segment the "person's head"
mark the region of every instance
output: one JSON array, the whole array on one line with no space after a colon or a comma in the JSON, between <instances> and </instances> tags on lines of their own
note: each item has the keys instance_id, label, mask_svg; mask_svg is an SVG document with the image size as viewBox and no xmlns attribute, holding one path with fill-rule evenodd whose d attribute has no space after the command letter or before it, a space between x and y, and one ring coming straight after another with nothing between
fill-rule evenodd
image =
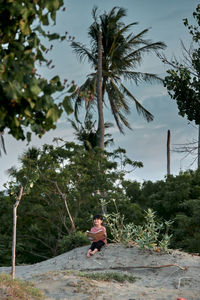
<instances>
[{"instance_id":1,"label":"person's head","mask_svg":"<svg viewBox=\"0 0 200 300\"><path fill-rule=\"evenodd\" d=\"M94 225L99 226L102 224L103 220L103 219L102 215L98 214L93 217L93 221Z\"/></svg>"}]
</instances>

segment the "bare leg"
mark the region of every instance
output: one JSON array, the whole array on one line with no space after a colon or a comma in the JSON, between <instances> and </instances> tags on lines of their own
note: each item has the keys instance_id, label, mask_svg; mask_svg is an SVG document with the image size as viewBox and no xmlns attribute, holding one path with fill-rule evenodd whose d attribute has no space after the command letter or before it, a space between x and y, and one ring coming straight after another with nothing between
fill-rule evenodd
<instances>
[{"instance_id":1,"label":"bare leg","mask_svg":"<svg viewBox=\"0 0 200 300\"><path fill-rule=\"evenodd\" d=\"M90 252L90 255L93 255L98 252L98 249L96 247L94 250Z\"/></svg>"},{"instance_id":2,"label":"bare leg","mask_svg":"<svg viewBox=\"0 0 200 300\"><path fill-rule=\"evenodd\" d=\"M90 248L87 253L87 254L88 259L91 255L92 250Z\"/></svg>"}]
</instances>

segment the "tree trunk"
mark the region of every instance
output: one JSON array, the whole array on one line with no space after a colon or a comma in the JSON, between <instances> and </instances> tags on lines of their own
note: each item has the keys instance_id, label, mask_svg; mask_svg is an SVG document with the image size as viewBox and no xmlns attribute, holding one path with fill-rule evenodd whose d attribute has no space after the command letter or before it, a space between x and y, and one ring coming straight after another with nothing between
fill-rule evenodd
<instances>
[{"instance_id":1,"label":"tree trunk","mask_svg":"<svg viewBox=\"0 0 200 300\"><path fill-rule=\"evenodd\" d=\"M104 149L104 121L103 108L102 89L102 34L101 30L99 30L98 35L98 61L97 80L97 99L98 107L99 123L98 121L99 146L103 151Z\"/></svg>"},{"instance_id":2,"label":"tree trunk","mask_svg":"<svg viewBox=\"0 0 200 300\"><path fill-rule=\"evenodd\" d=\"M198 168L200 168L200 125L198 125Z\"/></svg>"},{"instance_id":3,"label":"tree trunk","mask_svg":"<svg viewBox=\"0 0 200 300\"><path fill-rule=\"evenodd\" d=\"M11 275L14 280L15 277L15 265L16 243L16 234L17 218L17 208L20 203L21 197L22 199L23 191L23 187L21 187L20 190L19 195L15 204L14 203L13 212L13 231L12 248L12 266Z\"/></svg>"},{"instance_id":4,"label":"tree trunk","mask_svg":"<svg viewBox=\"0 0 200 300\"><path fill-rule=\"evenodd\" d=\"M74 232L75 232L76 228L75 229L75 224L72 216L70 212L70 210L67 202L66 195L62 192L57 183L56 181L55 183L56 187L59 193L64 201L67 212L71 223L71 231Z\"/></svg>"},{"instance_id":5,"label":"tree trunk","mask_svg":"<svg viewBox=\"0 0 200 300\"><path fill-rule=\"evenodd\" d=\"M167 141L167 175L170 175L170 130L168 130Z\"/></svg>"}]
</instances>

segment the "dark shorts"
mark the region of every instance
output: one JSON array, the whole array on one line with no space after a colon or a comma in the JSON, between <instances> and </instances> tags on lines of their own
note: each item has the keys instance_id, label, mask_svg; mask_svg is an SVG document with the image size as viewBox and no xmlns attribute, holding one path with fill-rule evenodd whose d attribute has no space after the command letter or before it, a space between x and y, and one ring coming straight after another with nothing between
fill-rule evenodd
<instances>
[{"instance_id":1,"label":"dark shorts","mask_svg":"<svg viewBox=\"0 0 200 300\"><path fill-rule=\"evenodd\" d=\"M96 242L92 242L91 246L90 247L90 248L93 252L94 249L98 249L98 251L100 251L103 245L104 247L105 243L101 240L100 240Z\"/></svg>"}]
</instances>

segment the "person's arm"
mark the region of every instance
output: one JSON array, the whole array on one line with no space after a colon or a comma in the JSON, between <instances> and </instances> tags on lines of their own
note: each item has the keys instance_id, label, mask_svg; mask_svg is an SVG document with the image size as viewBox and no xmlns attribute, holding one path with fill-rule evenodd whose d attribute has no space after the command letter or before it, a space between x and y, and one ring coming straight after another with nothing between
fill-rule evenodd
<instances>
[{"instance_id":1,"label":"person's arm","mask_svg":"<svg viewBox=\"0 0 200 300\"><path fill-rule=\"evenodd\" d=\"M106 228L103 226L102 228L106 239L107 235Z\"/></svg>"}]
</instances>

